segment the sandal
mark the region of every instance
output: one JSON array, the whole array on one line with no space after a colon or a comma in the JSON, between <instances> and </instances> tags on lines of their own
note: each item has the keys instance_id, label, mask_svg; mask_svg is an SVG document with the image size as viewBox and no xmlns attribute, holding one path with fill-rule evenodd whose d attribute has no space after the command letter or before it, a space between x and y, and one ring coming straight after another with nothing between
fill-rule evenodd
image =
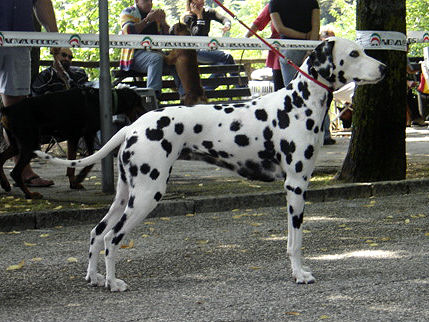
<instances>
[{"instance_id":1,"label":"sandal","mask_svg":"<svg viewBox=\"0 0 429 322\"><path fill-rule=\"evenodd\" d=\"M29 187L48 187L55 184L54 183L52 180L50 180L42 179L40 176L36 175L33 176L24 180L25 185Z\"/></svg>"}]
</instances>

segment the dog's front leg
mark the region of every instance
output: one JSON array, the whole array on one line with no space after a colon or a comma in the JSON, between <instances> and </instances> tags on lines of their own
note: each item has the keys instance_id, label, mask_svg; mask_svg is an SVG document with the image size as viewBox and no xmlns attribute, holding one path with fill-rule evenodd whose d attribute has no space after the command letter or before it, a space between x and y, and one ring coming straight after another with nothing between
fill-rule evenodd
<instances>
[{"instance_id":1,"label":"dog's front leg","mask_svg":"<svg viewBox=\"0 0 429 322\"><path fill-rule=\"evenodd\" d=\"M302 243L302 225L303 221L305 200L304 195L308 185L305 181L301 184L295 184L298 181L286 180L285 184L285 188L287 195L288 226L288 234L287 251L291 261L292 274L297 284L307 284L314 283L315 280L310 271L302 266L302 255L301 251Z\"/></svg>"}]
</instances>

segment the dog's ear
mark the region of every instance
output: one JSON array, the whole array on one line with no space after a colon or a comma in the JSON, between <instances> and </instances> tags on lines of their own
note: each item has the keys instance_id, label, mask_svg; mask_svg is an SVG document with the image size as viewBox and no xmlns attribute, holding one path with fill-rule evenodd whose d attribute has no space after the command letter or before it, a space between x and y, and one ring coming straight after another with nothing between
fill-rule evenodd
<instances>
[{"instance_id":1,"label":"dog's ear","mask_svg":"<svg viewBox=\"0 0 429 322\"><path fill-rule=\"evenodd\" d=\"M313 76L319 75L325 79L331 82L335 81L333 71L335 67L333 63L333 50L335 43L334 39L329 39L324 41L315 48L311 54L309 59L310 69Z\"/></svg>"}]
</instances>

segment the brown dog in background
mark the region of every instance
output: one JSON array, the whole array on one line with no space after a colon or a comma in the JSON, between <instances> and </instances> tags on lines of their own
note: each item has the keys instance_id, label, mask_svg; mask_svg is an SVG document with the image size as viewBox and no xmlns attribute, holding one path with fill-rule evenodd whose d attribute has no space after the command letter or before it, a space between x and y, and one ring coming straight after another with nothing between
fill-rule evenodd
<instances>
[{"instance_id":1,"label":"brown dog in background","mask_svg":"<svg viewBox=\"0 0 429 322\"><path fill-rule=\"evenodd\" d=\"M184 89L185 93L181 98L182 103L187 106L192 106L201 103L207 103L207 98L202 87L198 69L197 55L196 50L190 49L173 49L165 58L165 62L169 65L175 65L176 70ZM190 36L190 33L186 25L181 23L175 23L170 29L170 34L173 35Z\"/></svg>"}]
</instances>

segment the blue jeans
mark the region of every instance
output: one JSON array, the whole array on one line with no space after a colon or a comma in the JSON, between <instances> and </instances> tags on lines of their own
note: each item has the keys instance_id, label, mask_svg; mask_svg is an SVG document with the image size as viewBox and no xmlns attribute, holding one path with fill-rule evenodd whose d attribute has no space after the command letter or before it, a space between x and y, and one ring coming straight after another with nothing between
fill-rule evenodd
<instances>
[{"instance_id":1,"label":"blue jeans","mask_svg":"<svg viewBox=\"0 0 429 322\"><path fill-rule=\"evenodd\" d=\"M160 92L162 88L162 74L163 70L169 70L173 77L177 88L180 95L184 95L184 90L174 66L170 66L164 63L163 55L161 52L153 51L139 50L135 50L134 57L130 68L135 71L145 73L147 74L147 87L151 88L157 92Z\"/></svg>"},{"instance_id":2,"label":"blue jeans","mask_svg":"<svg viewBox=\"0 0 429 322\"><path fill-rule=\"evenodd\" d=\"M233 58L230 54L223 53L223 51L215 50L197 50L197 59L199 64L214 65L236 64ZM209 78L219 77L226 76L221 73L212 74ZM204 88L208 90L215 89L217 87L211 86L205 86ZM239 76L236 72L230 76Z\"/></svg>"},{"instance_id":3,"label":"blue jeans","mask_svg":"<svg viewBox=\"0 0 429 322\"><path fill-rule=\"evenodd\" d=\"M287 50L282 50L281 53L288 59L300 67L303 62L306 55L306 51L302 50L295 50L285 49ZM294 77L295 73L297 72L296 70L292 65L288 64L286 60L282 58L280 58L280 62L284 84L286 87Z\"/></svg>"}]
</instances>

